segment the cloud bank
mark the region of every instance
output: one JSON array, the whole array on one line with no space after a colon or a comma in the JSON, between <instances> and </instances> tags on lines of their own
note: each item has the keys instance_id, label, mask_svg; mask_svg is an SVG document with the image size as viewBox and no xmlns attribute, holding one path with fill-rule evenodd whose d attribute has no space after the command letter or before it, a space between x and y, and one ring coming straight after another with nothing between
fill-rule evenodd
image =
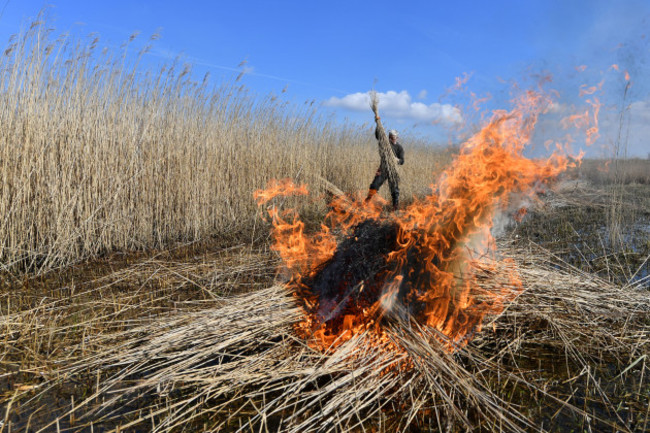
<instances>
[{"instance_id":1,"label":"cloud bank","mask_svg":"<svg viewBox=\"0 0 650 433\"><path fill-rule=\"evenodd\" d=\"M378 107L381 113L388 116L403 119L407 119L422 122L441 123L449 125L454 125L462 123L462 115L460 110L452 105L435 103L428 105L421 102L414 102L408 92L404 90L399 92L393 91L389 91L385 93L377 92L379 103ZM343 98L332 97L323 103L327 106L346 109L356 111L370 111L370 97L368 92L364 93L358 92L341 97Z\"/></svg>"}]
</instances>

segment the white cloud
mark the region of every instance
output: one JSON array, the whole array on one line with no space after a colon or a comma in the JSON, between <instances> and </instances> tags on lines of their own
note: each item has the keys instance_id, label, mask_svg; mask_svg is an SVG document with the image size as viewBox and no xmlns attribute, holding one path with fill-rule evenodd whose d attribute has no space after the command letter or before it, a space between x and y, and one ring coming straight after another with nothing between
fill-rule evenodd
<instances>
[{"instance_id":1,"label":"white cloud","mask_svg":"<svg viewBox=\"0 0 650 433\"><path fill-rule=\"evenodd\" d=\"M462 122L462 115L460 110L452 105L446 104L433 103L429 105L419 102L413 102L411 97L407 91L404 90L400 92L390 91L383 93L377 92L379 100L379 106L380 114L401 119L408 119L418 121L426 121L438 123L453 124L458 124ZM370 98L369 93L359 93L350 94L341 98L333 97L324 102L326 106L342 108L357 111L370 111Z\"/></svg>"},{"instance_id":2,"label":"white cloud","mask_svg":"<svg viewBox=\"0 0 650 433\"><path fill-rule=\"evenodd\" d=\"M422 89L418 94L417 97L418 99L423 100L427 98L427 91L426 89Z\"/></svg>"}]
</instances>

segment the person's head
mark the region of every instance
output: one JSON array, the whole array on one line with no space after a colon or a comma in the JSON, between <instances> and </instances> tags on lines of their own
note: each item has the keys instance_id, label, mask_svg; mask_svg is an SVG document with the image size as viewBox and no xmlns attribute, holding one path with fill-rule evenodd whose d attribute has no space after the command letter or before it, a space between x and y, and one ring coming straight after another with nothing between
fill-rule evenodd
<instances>
[{"instance_id":1,"label":"person's head","mask_svg":"<svg viewBox=\"0 0 650 433\"><path fill-rule=\"evenodd\" d=\"M396 143L398 138L398 132L395 130L393 129L389 131L388 136L390 142L392 143Z\"/></svg>"}]
</instances>

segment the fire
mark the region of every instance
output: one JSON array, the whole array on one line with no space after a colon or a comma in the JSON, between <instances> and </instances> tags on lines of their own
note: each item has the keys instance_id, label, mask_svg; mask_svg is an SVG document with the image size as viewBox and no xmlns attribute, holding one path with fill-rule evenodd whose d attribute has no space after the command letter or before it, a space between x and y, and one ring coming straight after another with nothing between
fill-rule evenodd
<instances>
[{"instance_id":1,"label":"fire","mask_svg":"<svg viewBox=\"0 0 650 433\"><path fill-rule=\"evenodd\" d=\"M463 77L456 77L455 79L455 83L453 87L454 90L459 90L463 88L463 87L469 80L473 74L471 73L463 73Z\"/></svg>"},{"instance_id":2,"label":"fire","mask_svg":"<svg viewBox=\"0 0 650 433\"><path fill-rule=\"evenodd\" d=\"M519 209L514 216L515 221L520 222L521 222L526 215L527 213L527 208L525 207L523 207Z\"/></svg>"},{"instance_id":3,"label":"fire","mask_svg":"<svg viewBox=\"0 0 650 433\"><path fill-rule=\"evenodd\" d=\"M482 97L478 97L475 93L471 92L470 95L472 101L471 105L474 110L478 112L483 104L491 99L492 97L489 93L486 95Z\"/></svg>"},{"instance_id":4,"label":"fire","mask_svg":"<svg viewBox=\"0 0 650 433\"><path fill-rule=\"evenodd\" d=\"M591 95L598 91L602 89L604 82L604 80L600 80L602 81L598 83L598 85L591 86L587 86L586 84L581 85L580 88L579 92L579 96L582 97L586 95Z\"/></svg>"},{"instance_id":5,"label":"fire","mask_svg":"<svg viewBox=\"0 0 650 433\"><path fill-rule=\"evenodd\" d=\"M308 236L304 231L305 225L299 218L298 214L292 209L280 212L276 206L268 207L268 213L271 218L273 226L273 236L275 241L271 248L279 253L287 269L291 273L292 281L297 284L303 275L314 269L332 256L336 248L336 240L330 233L327 226L322 225L320 233L314 236ZM276 197L285 197L293 195L308 195L307 185L295 185L291 179L284 179L279 181L274 179L268 184L266 189L254 191L254 197L260 207Z\"/></svg>"},{"instance_id":6,"label":"fire","mask_svg":"<svg viewBox=\"0 0 650 433\"><path fill-rule=\"evenodd\" d=\"M529 159L522 154L529 142L539 115L549 108L551 100L542 93L530 91L515 101L512 111L495 111L484 127L463 145L460 154L434 185L434 193L415 201L402 212L387 216L382 214L381 207L371 202L365 205L360 198L338 197L330 204L332 209L318 234L306 234L297 213L292 210L280 211L271 206L267 211L273 222L274 249L279 252L290 275L287 285L294 293L305 312L304 320L296 327L312 346L328 351L362 332L375 339L379 347L395 347L383 330L383 324L392 321L415 321L437 331L441 343L451 350L466 344L481 327L486 316L496 315L521 292L522 284L513 265L502 285L493 289L482 289L477 279L494 271L495 244L490 232L495 215L508 209L513 195L534 195L537 185L558 175L575 162L558 151L546 159ZM306 189L286 181L271 183L267 189L254 193L260 205L267 204L272 197L306 193ZM564 121L584 128L591 125L589 112ZM526 210L521 208L514 218L523 218Z\"/></svg>"}]
</instances>

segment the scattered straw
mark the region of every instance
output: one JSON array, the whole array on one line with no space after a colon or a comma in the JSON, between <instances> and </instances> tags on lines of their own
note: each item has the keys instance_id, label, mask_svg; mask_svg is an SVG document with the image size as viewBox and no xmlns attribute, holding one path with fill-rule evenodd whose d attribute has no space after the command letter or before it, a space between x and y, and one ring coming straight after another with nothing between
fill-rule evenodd
<instances>
[{"instance_id":1,"label":"scattered straw","mask_svg":"<svg viewBox=\"0 0 650 433\"><path fill-rule=\"evenodd\" d=\"M467 346L452 354L443 349L434 330L421 328L415 323L392 323L387 331L401 351L378 350L365 335L358 335L327 355L314 350L295 337L293 326L302 314L281 285L225 300L221 305L200 311L183 311L109 335L96 335L87 344L95 349L86 356L60 366L56 376L22 405L27 408L73 378L102 376L95 389L74 407L77 426L90 425L122 429L136 426L162 432L199 428L206 431L265 431L308 432L368 431L371 426L380 431L403 431L411 426L448 431L543 431L549 426L561 426L565 417L578 418L591 428L633 431L637 428L617 412L618 394L602 378L609 367L618 371L613 383L623 387L632 380L647 393L647 355L650 350L650 302L646 292L633 288L622 289L574 270L550 268L539 251L533 256L511 251L526 289L501 315L492 318ZM506 281L505 263L491 269L479 278L482 289L495 289ZM70 419L70 411L58 414L58 420ZM43 432L57 423L52 420L41 426ZM552 359L543 363L545 353Z\"/></svg>"}]
</instances>

